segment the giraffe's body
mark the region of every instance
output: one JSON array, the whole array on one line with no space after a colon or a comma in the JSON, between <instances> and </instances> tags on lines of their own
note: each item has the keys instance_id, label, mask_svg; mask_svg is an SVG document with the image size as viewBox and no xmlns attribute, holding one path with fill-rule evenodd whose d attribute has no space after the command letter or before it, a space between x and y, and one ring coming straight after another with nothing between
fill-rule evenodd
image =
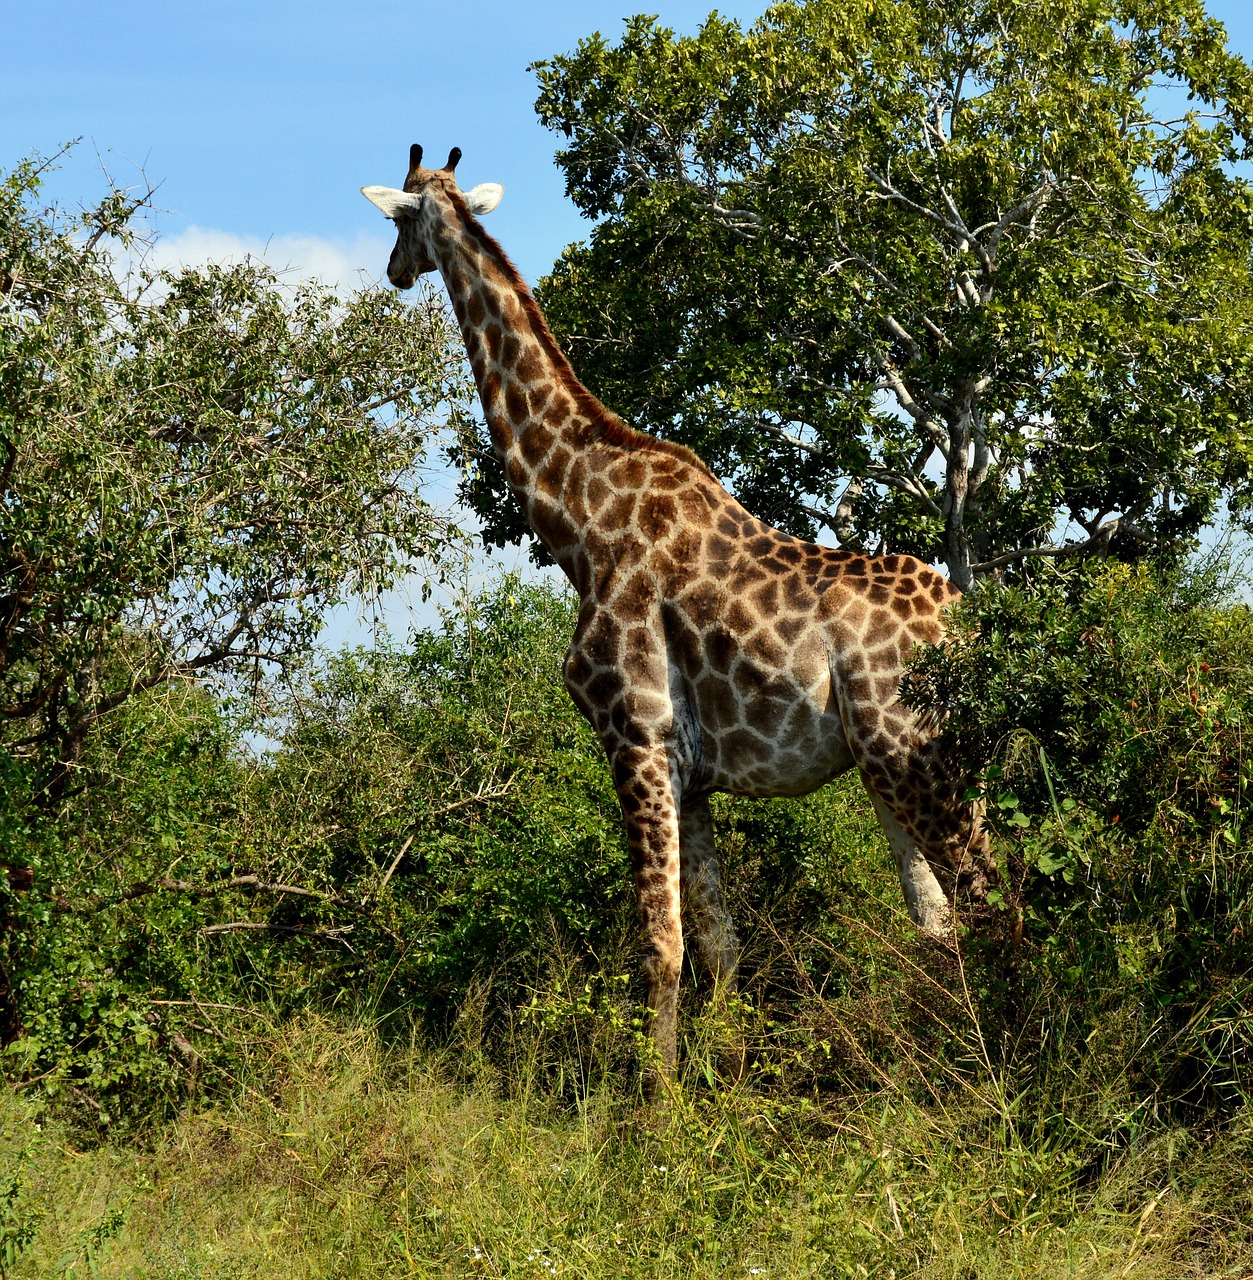
<instances>
[{"instance_id":1,"label":"giraffe's body","mask_svg":"<svg viewBox=\"0 0 1253 1280\"><path fill-rule=\"evenodd\" d=\"M452 169L424 170L416 147L403 193L370 187L364 193L397 222L398 240L387 272L393 284L409 288L420 271L440 269L462 330L495 448L532 528L576 588L582 606L564 672L567 688L604 743L623 810L637 889L658 1048L666 1071L675 1060L677 987L682 956L681 890L698 959L719 986L734 980L737 940L722 901L708 800L714 791L766 797L805 794L856 765L890 841L911 915L924 932L942 937L951 927L950 901L958 877L977 884L986 844L977 816L937 757L932 730L897 699L901 671L916 645L941 639L944 608L959 595L937 572L909 556L871 558L800 541L753 518L691 452L626 427L579 383L519 275L473 215L495 206L500 188L457 189Z\"/></svg>"}]
</instances>

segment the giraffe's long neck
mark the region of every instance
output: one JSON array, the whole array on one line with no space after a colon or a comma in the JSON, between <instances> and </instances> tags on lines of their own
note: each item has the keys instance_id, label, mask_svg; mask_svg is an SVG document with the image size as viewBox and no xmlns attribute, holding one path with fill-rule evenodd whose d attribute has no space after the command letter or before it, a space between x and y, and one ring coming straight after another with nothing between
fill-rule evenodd
<instances>
[{"instance_id":1,"label":"giraffe's long neck","mask_svg":"<svg viewBox=\"0 0 1253 1280\"><path fill-rule=\"evenodd\" d=\"M573 468L597 433L597 425L617 421L581 384L548 329L523 279L496 243L468 213L450 198L443 205L428 238L460 325L495 450L505 466L510 487L522 502L528 522L564 568L572 548L582 541L582 531L562 498Z\"/></svg>"}]
</instances>

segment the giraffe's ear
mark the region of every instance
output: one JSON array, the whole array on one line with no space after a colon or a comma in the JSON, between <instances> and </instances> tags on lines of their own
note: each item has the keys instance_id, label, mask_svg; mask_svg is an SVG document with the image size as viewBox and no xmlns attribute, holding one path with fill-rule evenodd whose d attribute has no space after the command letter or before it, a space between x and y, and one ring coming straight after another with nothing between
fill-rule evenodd
<instances>
[{"instance_id":1,"label":"giraffe's ear","mask_svg":"<svg viewBox=\"0 0 1253 1280\"><path fill-rule=\"evenodd\" d=\"M367 186L361 188L362 194L389 218L394 219L406 216L413 216L421 208L422 196L383 186Z\"/></svg>"},{"instance_id":2,"label":"giraffe's ear","mask_svg":"<svg viewBox=\"0 0 1253 1280\"><path fill-rule=\"evenodd\" d=\"M470 190L462 193L463 197L470 212L478 217L490 212L497 207L503 195L503 185L496 183L483 183L477 185Z\"/></svg>"}]
</instances>

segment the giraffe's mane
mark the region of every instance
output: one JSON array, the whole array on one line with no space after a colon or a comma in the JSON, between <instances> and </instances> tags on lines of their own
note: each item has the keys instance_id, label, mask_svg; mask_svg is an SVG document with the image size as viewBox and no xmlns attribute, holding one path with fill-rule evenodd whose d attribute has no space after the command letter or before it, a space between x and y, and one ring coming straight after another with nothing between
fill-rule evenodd
<instances>
[{"instance_id":1,"label":"giraffe's mane","mask_svg":"<svg viewBox=\"0 0 1253 1280\"><path fill-rule=\"evenodd\" d=\"M630 451L640 450L672 455L713 477L709 467L694 452L682 445L661 439L631 426L603 404L580 380L552 332L527 283L500 245L469 211L460 192L454 188L449 192L465 231L491 258L520 301L532 329L549 359L562 385L593 424L601 440Z\"/></svg>"}]
</instances>

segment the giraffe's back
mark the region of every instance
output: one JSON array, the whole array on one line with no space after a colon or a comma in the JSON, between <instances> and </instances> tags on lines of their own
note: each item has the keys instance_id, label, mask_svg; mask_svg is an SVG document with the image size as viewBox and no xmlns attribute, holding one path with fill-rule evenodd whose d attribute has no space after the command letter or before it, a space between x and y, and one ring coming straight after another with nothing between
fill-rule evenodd
<instances>
[{"instance_id":1,"label":"giraffe's back","mask_svg":"<svg viewBox=\"0 0 1253 1280\"><path fill-rule=\"evenodd\" d=\"M862 705L877 718L868 730L875 734L891 723L900 753L912 748L911 717L896 698L900 674L916 643L937 642L943 631L942 611L959 595L934 569L908 556L871 558L802 541L763 524L715 485L710 520L697 539L686 538L683 557L672 556L666 531L655 530L648 555L659 582L659 616L674 685L700 738L699 783L706 788L760 796L805 794L854 765Z\"/></svg>"},{"instance_id":2,"label":"giraffe's back","mask_svg":"<svg viewBox=\"0 0 1253 1280\"><path fill-rule=\"evenodd\" d=\"M869 557L801 541L754 518L706 472L673 453L641 450L606 467L574 468L565 506L597 517L596 524L562 562L585 598L580 627L566 671L571 691L603 736L665 737L685 744L681 754L689 788L763 796L806 794L858 762L857 744L892 727L896 752L910 749L910 717L896 699L901 670L916 643L934 642L942 635L942 611L958 594L937 572L909 556Z\"/></svg>"}]
</instances>

